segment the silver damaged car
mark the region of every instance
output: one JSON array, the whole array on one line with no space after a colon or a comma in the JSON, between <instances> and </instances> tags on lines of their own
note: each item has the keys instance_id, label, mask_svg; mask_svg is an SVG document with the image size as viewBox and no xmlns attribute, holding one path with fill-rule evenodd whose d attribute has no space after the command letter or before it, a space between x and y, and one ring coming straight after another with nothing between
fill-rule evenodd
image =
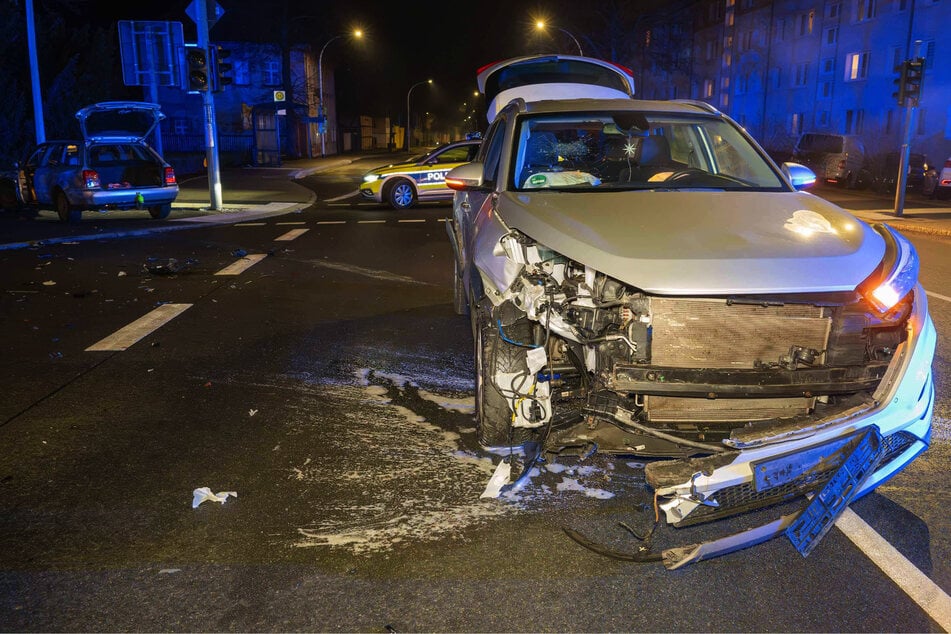
<instances>
[{"instance_id":1,"label":"silver damaged car","mask_svg":"<svg viewBox=\"0 0 951 634\"><path fill-rule=\"evenodd\" d=\"M710 542L628 557L661 559L669 569L721 554L785 533L805 556L847 504L900 471L929 445L934 394L931 368L937 337L918 278L919 260L911 242L885 224L870 225L803 189L815 178L810 169L788 162L779 168L740 126L705 102L645 101L632 98L525 100L515 98L495 114L475 161L452 169L445 181L455 192L453 215L446 224L454 252L454 297L457 313L469 313L475 350L477 430L483 447L524 447L525 456L596 451L644 457L658 520L678 528L799 499L803 509L766 525Z\"/></svg>"}]
</instances>

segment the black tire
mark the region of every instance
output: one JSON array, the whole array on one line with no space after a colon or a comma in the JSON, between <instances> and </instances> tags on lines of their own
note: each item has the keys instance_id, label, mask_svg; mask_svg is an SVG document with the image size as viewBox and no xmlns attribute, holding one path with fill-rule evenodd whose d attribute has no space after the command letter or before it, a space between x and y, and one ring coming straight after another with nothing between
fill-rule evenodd
<instances>
[{"instance_id":1,"label":"black tire","mask_svg":"<svg viewBox=\"0 0 951 634\"><path fill-rule=\"evenodd\" d=\"M508 343L502 339L496 324L492 322L486 307L480 306L471 308L479 312L477 323L475 341L476 391L476 415L477 435L480 445L487 448L519 445L532 437L533 433L529 428L512 428L512 413L507 400L492 377L497 373L528 373L525 357L525 349Z\"/></svg>"},{"instance_id":2,"label":"black tire","mask_svg":"<svg viewBox=\"0 0 951 634\"><path fill-rule=\"evenodd\" d=\"M400 210L408 209L416 205L417 197L415 189L410 181L406 179L399 179L390 184L387 190L387 200L393 209Z\"/></svg>"},{"instance_id":3,"label":"black tire","mask_svg":"<svg viewBox=\"0 0 951 634\"><path fill-rule=\"evenodd\" d=\"M149 213L153 219L165 219L170 215L171 207L170 202L165 204L153 205L149 207Z\"/></svg>"},{"instance_id":4,"label":"black tire","mask_svg":"<svg viewBox=\"0 0 951 634\"><path fill-rule=\"evenodd\" d=\"M82 216L82 211L71 206L64 192L58 190L54 195L53 202L60 221L67 223L76 223L80 221Z\"/></svg>"},{"instance_id":5,"label":"black tire","mask_svg":"<svg viewBox=\"0 0 951 634\"><path fill-rule=\"evenodd\" d=\"M468 315L470 311L469 304L462 275L459 269L459 265L454 260L453 269L453 296L454 310L457 315Z\"/></svg>"}]
</instances>

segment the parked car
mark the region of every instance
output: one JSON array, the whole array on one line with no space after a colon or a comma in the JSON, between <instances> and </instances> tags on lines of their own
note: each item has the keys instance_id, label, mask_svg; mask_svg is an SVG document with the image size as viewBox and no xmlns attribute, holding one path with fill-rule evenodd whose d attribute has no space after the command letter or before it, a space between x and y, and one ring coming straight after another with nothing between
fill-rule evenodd
<instances>
[{"instance_id":1,"label":"parked car","mask_svg":"<svg viewBox=\"0 0 951 634\"><path fill-rule=\"evenodd\" d=\"M83 108L76 113L82 133L82 140L57 140L39 144L19 168L17 179L17 190L21 204L29 207L54 209L63 222L78 222L84 210L104 211L116 209L148 209L152 218L161 219L168 217L179 190L173 167L147 143L146 138L164 116L158 104L142 102L119 101L98 103Z\"/></svg>"},{"instance_id":2,"label":"parked car","mask_svg":"<svg viewBox=\"0 0 951 634\"><path fill-rule=\"evenodd\" d=\"M742 127L707 103L682 100L589 99L578 83L575 98L538 101L512 100L497 113L475 160L450 171L445 182L456 192L447 230L453 250L453 292L456 312L468 314L474 345L476 427L479 441L486 448L519 447L523 455L611 453L645 459L647 482L657 496L653 511L674 527L696 524L812 495L823 504L846 504L890 478L929 446L934 397L932 370L937 335L918 279L919 261L913 244L886 224L868 225L840 207L801 190L815 175L805 166L785 162L779 169ZM662 553L668 568L729 552L792 530L806 548L830 527L834 512L805 527L795 524L818 516L802 512L734 536Z\"/></svg>"},{"instance_id":3,"label":"parked car","mask_svg":"<svg viewBox=\"0 0 951 634\"><path fill-rule=\"evenodd\" d=\"M850 188L861 188L871 184L872 178L866 166L867 157L862 139L855 135L824 133L805 133L800 136L794 149L792 160L807 166L816 174L818 180L830 184L837 184Z\"/></svg>"},{"instance_id":4,"label":"parked car","mask_svg":"<svg viewBox=\"0 0 951 634\"><path fill-rule=\"evenodd\" d=\"M934 196L940 200L946 200L951 198L951 156L945 162L937 177L934 192Z\"/></svg>"},{"instance_id":5,"label":"parked car","mask_svg":"<svg viewBox=\"0 0 951 634\"><path fill-rule=\"evenodd\" d=\"M901 156L899 152L890 152L875 158L871 161L873 177L873 188L880 193L894 193L897 186ZM905 190L909 192L924 193L925 177L930 168L926 155L919 153L910 152L909 157L905 183Z\"/></svg>"},{"instance_id":6,"label":"parked car","mask_svg":"<svg viewBox=\"0 0 951 634\"><path fill-rule=\"evenodd\" d=\"M399 210L411 208L421 201L451 200L453 192L444 185L445 174L451 169L473 159L481 143L481 139L474 138L442 145L422 155L416 156L403 163L389 165L368 171L362 178L360 192L363 197L378 202L385 202L395 209Z\"/></svg>"}]
</instances>

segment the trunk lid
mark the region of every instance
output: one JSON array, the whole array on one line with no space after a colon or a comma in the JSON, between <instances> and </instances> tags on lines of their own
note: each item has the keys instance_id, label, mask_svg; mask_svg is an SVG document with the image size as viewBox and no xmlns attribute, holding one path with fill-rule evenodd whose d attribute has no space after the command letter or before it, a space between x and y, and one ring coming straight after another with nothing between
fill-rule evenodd
<instances>
[{"instance_id":1,"label":"trunk lid","mask_svg":"<svg viewBox=\"0 0 951 634\"><path fill-rule=\"evenodd\" d=\"M126 101L117 101L113 102L100 102L80 109L76 114L85 141L130 141L143 142L156 126L166 116L160 111L161 105L153 103Z\"/></svg>"}]
</instances>

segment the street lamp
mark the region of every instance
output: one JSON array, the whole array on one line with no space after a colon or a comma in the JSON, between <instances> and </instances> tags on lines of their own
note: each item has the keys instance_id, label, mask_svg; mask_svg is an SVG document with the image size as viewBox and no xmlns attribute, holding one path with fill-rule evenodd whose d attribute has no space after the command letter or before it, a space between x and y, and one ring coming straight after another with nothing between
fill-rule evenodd
<instances>
[{"instance_id":1,"label":"street lamp","mask_svg":"<svg viewBox=\"0 0 951 634\"><path fill-rule=\"evenodd\" d=\"M561 27L553 26L552 28L558 29L569 36L574 42L578 49L580 57L584 55L580 44L576 37L567 30ZM546 24L544 20L537 20L535 25L537 30L545 30L548 25Z\"/></svg>"},{"instance_id":2,"label":"street lamp","mask_svg":"<svg viewBox=\"0 0 951 634\"><path fill-rule=\"evenodd\" d=\"M415 87L425 84L433 84L433 79L428 79L416 83L411 86L407 93L407 106L406 147L406 151L409 151L410 147L411 128L410 109L410 95Z\"/></svg>"},{"instance_id":3,"label":"street lamp","mask_svg":"<svg viewBox=\"0 0 951 634\"><path fill-rule=\"evenodd\" d=\"M362 37L362 31L357 29L349 33L342 33L334 36L327 41L323 46L320 51L318 59L318 81L319 87L318 116L319 122L323 122L324 130L320 132L321 140L321 156L325 157L325 145L326 131L329 127L324 114L323 99L322 60L324 52L329 44L334 41L343 37L351 36L358 39Z\"/></svg>"}]
</instances>

